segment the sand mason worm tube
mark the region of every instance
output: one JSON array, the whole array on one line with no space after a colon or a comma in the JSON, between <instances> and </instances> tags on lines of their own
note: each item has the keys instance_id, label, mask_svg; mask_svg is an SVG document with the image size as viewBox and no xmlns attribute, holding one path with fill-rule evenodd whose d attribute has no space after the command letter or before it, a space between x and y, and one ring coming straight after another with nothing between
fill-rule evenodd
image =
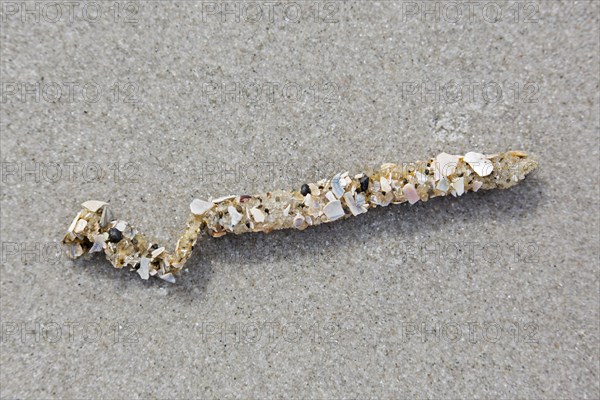
<instances>
[{"instance_id":1,"label":"sand mason worm tube","mask_svg":"<svg viewBox=\"0 0 600 400\"><path fill-rule=\"evenodd\" d=\"M148 240L146 236L126 221L114 218L107 203L95 200L86 201L72 222L63 240L69 256L74 259L89 253L103 252L116 269L127 267L145 280L154 275L170 282L175 282L175 275L183 268L199 238L203 236L220 237L227 234L239 234L251 232L267 232L290 228L302 230L312 226L362 214L376 207L407 202L412 204L435 197L451 195L458 197L469 191L509 188L517 184L538 166L536 159L521 150L488 155L472 152L460 156L443 153L426 161L407 164L384 164L370 174L360 173L352 176L347 172L313 183L305 183L295 190L276 190L257 195L232 195L208 200L194 199L189 206L191 212L184 231L178 240L173 252Z\"/></svg>"}]
</instances>

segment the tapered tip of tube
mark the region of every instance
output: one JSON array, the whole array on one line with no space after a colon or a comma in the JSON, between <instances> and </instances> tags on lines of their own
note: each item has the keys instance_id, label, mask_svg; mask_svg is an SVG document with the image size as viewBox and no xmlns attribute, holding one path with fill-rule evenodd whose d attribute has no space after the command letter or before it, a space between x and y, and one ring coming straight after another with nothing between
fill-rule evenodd
<instances>
[{"instance_id":1,"label":"tapered tip of tube","mask_svg":"<svg viewBox=\"0 0 600 400\"><path fill-rule=\"evenodd\" d=\"M513 186L524 179L539 167L539 162L537 157L533 154L522 151L508 151L510 152L496 154L491 157L491 161L495 164L494 169L494 177L497 185L501 188L507 188Z\"/></svg>"},{"instance_id":2,"label":"tapered tip of tube","mask_svg":"<svg viewBox=\"0 0 600 400\"><path fill-rule=\"evenodd\" d=\"M507 153L512 157L514 157L513 161L516 165L517 169L520 173L519 175L524 177L536 170L539 166L539 162L537 157L533 154L520 151L512 151Z\"/></svg>"}]
</instances>

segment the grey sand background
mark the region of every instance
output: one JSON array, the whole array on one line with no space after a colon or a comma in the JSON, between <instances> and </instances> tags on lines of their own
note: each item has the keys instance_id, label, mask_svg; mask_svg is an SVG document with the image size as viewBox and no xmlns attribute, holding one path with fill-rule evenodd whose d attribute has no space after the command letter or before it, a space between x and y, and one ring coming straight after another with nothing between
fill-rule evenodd
<instances>
[{"instance_id":1,"label":"grey sand background","mask_svg":"<svg viewBox=\"0 0 600 400\"><path fill-rule=\"evenodd\" d=\"M468 3L456 2L462 13L442 2L299 2L249 8L247 3L157 2L75 3L72 21L63 2L61 15L43 3L2 2L0 42L2 97L0 116L2 176L1 207L1 398L45 398L336 397L599 398L598 168L599 108L599 8L597 2L488 2L468 11ZM55 249L83 200L109 200L116 216L128 220L162 244L174 247L192 199L291 187L341 171L356 173L384 162L416 161L444 152L493 152L519 148L539 155L541 169L516 188L376 210L352 220L308 230L228 237L201 242L177 284L140 280L136 274L113 269L101 256L72 264Z\"/></svg>"}]
</instances>

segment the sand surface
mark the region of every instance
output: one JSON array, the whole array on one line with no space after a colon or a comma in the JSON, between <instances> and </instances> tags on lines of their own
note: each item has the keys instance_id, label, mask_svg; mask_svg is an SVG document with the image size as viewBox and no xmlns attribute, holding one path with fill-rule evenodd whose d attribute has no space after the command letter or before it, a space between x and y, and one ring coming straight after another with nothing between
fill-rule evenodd
<instances>
[{"instance_id":1,"label":"sand surface","mask_svg":"<svg viewBox=\"0 0 600 400\"><path fill-rule=\"evenodd\" d=\"M599 75L599 7L597 2L489 2L469 6L467 2L303 2L281 3L141 2L54 3L2 1L0 33L2 98L0 116L2 176L1 203L1 399L58 398L365 398L599 398ZM353 219L308 230L226 237L201 242L175 285L157 279L146 281L97 257L73 263L58 252L58 244L83 200L108 200L116 214L171 248L184 225L191 199L292 187L346 170L357 173L382 163L415 161L441 153L490 152L521 149L539 155L540 170L514 189L378 209Z\"/></svg>"}]
</instances>

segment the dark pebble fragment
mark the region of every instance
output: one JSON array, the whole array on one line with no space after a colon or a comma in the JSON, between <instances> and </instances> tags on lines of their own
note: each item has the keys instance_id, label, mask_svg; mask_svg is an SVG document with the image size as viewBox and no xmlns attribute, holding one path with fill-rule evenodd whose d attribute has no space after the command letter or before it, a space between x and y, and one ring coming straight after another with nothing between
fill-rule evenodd
<instances>
[{"instance_id":1,"label":"dark pebble fragment","mask_svg":"<svg viewBox=\"0 0 600 400\"><path fill-rule=\"evenodd\" d=\"M109 229L108 233L109 235L109 241L113 243L116 243L122 240L122 232L117 229L118 228L112 227L114 228Z\"/></svg>"},{"instance_id":2,"label":"dark pebble fragment","mask_svg":"<svg viewBox=\"0 0 600 400\"><path fill-rule=\"evenodd\" d=\"M310 186L309 188L308 184L303 184L300 191L303 196L307 196L306 195L311 193Z\"/></svg>"},{"instance_id":3,"label":"dark pebble fragment","mask_svg":"<svg viewBox=\"0 0 600 400\"><path fill-rule=\"evenodd\" d=\"M364 176L360 178L360 188L359 192L366 192L368 188L369 184L369 178L368 176Z\"/></svg>"}]
</instances>

